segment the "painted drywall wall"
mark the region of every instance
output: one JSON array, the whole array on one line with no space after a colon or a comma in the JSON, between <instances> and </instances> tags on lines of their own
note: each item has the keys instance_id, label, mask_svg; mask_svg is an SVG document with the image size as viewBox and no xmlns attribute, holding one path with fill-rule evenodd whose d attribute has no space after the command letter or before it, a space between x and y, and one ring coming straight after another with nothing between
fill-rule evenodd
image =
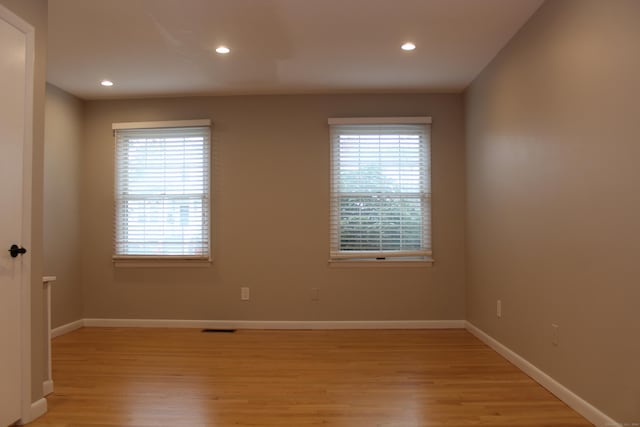
<instances>
[{"instance_id":1,"label":"painted drywall wall","mask_svg":"<svg viewBox=\"0 0 640 427\"><path fill-rule=\"evenodd\" d=\"M375 320L462 319L464 315L464 144L462 95L374 95L192 97L188 98L105 101L90 101L85 104L85 139L82 178L82 281L84 289L85 318L141 318L255 320ZM433 191L433 235L435 263L432 268L337 268L328 266L329 237L329 138L327 118L335 116L411 116L432 115ZM112 262L113 216L113 122L198 119L209 118L213 121L213 266L205 268L115 268ZM251 287L251 301L240 301L240 286ZM312 288L320 288L320 301L312 302Z\"/></svg>"},{"instance_id":2,"label":"painted drywall wall","mask_svg":"<svg viewBox=\"0 0 640 427\"><path fill-rule=\"evenodd\" d=\"M638 314L640 264L637 259L640 249L640 167L640 125L638 103L640 95L640 25L640 1L616 1L555 0L546 3L472 84L466 98L468 225L468 259L467 318L617 421L630 424L640 422L640 318ZM559 325L558 346L553 345L552 323ZM496 302L502 300L502 318L496 317Z\"/></svg>"},{"instance_id":3,"label":"painted drywall wall","mask_svg":"<svg viewBox=\"0 0 640 427\"><path fill-rule=\"evenodd\" d=\"M44 115L45 95L47 19L47 0L0 0L1 4L32 25L35 29L34 101L33 122L33 159L32 166L33 170L32 193L32 223L30 255L31 259L31 320L32 332L31 337L32 359L32 400L36 401L42 397L42 385L45 373L44 346L44 338L42 267L42 228L43 166Z\"/></svg>"},{"instance_id":4,"label":"painted drywall wall","mask_svg":"<svg viewBox=\"0 0 640 427\"><path fill-rule=\"evenodd\" d=\"M57 280L53 282L51 294L52 318L52 327L57 327L81 319L83 315L82 289L80 279L80 174L83 127L83 102L53 85L48 84L46 89L44 165L44 275L56 276Z\"/></svg>"}]
</instances>

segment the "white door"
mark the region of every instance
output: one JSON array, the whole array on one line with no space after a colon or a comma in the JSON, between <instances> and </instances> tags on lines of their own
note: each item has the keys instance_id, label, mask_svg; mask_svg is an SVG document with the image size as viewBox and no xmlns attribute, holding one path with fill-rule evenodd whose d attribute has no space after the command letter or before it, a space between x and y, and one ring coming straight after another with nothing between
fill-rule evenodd
<instances>
[{"instance_id":1,"label":"white door","mask_svg":"<svg viewBox=\"0 0 640 427\"><path fill-rule=\"evenodd\" d=\"M27 41L24 33L6 21L0 13L0 426L7 426L21 418L22 376L22 345L21 340L22 328L22 304L21 299L24 276L29 277L28 272L22 271L26 265L25 255L11 256L9 249L13 244L23 245L23 183L26 116L25 111L26 101L26 57Z\"/></svg>"}]
</instances>

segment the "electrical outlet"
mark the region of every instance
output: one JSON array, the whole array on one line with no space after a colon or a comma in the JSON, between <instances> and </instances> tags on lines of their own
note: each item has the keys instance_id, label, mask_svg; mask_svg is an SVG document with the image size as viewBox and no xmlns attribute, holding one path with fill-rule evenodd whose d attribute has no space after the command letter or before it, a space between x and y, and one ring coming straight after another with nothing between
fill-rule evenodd
<instances>
[{"instance_id":1,"label":"electrical outlet","mask_svg":"<svg viewBox=\"0 0 640 427\"><path fill-rule=\"evenodd\" d=\"M552 324L552 343L554 346L558 346L559 344L559 325L555 324Z\"/></svg>"},{"instance_id":2,"label":"electrical outlet","mask_svg":"<svg viewBox=\"0 0 640 427\"><path fill-rule=\"evenodd\" d=\"M499 318L503 317L502 316L502 306L501 301L499 298L496 303L496 316Z\"/></svg>"},{"instance_id":3,"label":"electrical outlet","mask_svg":"<svg viewBox=\"0 0 640 427\"><path fill-rule=\"evenodd\" d=\"M318 288L312 288L311 291L311 300L315 302L319 301L320 299L320 289Z\"/></svg>"},{"instance_id":4,"label":"electrical outlet","mask_svg":"<svg viewBox=\"0 0 640 427\"><path fill-rule=\"evenodd\" d=\"M249 287L241 287L241 300L242 300L246 301L250 299L250 291Z\"/></svg>"}]
</instances>

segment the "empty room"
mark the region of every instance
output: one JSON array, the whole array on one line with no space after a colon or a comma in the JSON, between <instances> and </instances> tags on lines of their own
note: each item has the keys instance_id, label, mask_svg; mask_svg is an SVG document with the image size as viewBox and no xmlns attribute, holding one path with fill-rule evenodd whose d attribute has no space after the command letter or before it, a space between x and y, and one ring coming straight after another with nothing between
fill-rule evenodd
<instances>
[{"instance_id":1,"label":"empty room","mask_svg":"<svg viewBox=\"0 0 640 427\"><path fill-rule=\"evenodd\" d=\"M0 239L4 248L0 254L0 426L68 427L235 426L421 427L458 426L555 426L640 427L640 262L640 107L640 0L0 0Z\"/></svg>"}]
</instances>

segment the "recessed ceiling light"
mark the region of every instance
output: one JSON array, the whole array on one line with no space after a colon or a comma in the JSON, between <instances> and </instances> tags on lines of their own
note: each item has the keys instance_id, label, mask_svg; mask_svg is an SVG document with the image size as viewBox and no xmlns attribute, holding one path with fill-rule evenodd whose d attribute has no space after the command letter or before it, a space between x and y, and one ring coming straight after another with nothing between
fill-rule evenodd
<instances>
[{"instance_id":1,"label":"recessed ceiling light","mask_svg":"<svg viewBox=\"0 0 640 427\"><path fill-rule=\"evenodd\" d=\"M115 84L112 81L108 80L104 80L100 83L102 86L109 87L113 86Z\"/></svg>"},{"instance_id":2,"label":"recessed ceiling light","mask_svg":"<svg viewBox=\"0 0 640 427\"><path fill-rule=\"evenodd\" d=\"M218 46L220 47L216 48L216 52L220 54L227 54L231 51L230 50L228 47L224 46Z\"/></svg>"},{"instance_id":3,"label":"recessed ceiling light","mask_svg":"<svg viewBox=\"0 0 640 427\"><path fill-rule=\"evenodd\" d=\"M406 42L408 43L404 43L401 47L401 49L407 51L411 51L415 49L416 47L416 45L410 42Z\"/></svg>"}]
</instances>

